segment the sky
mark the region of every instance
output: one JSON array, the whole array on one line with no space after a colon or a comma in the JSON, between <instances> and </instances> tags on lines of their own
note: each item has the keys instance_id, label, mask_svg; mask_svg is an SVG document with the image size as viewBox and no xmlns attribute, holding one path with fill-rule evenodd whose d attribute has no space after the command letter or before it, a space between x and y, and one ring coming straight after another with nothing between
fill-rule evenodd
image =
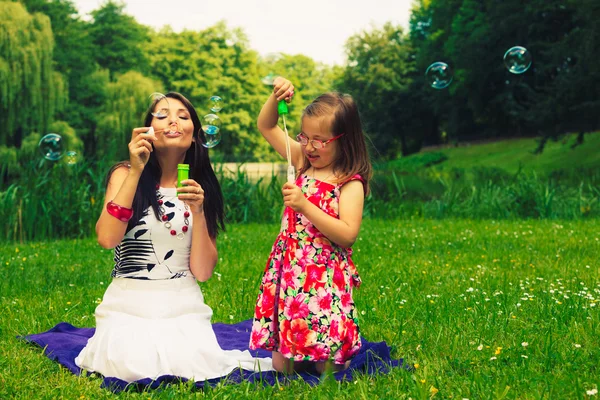
<instances>
[{"instance_id":1,"label":"sky","mask_svg":"<svg viewBox=\"0 0 600 400\"><path fill-rule=\"evenodd\" d=\"M229 28L241 28L249 38L250 46L263 56L273 53L303 54L323 63L343 65L345 61L344 44L350 36L375 27L381 27L386 21L401 26L408 30L408 23L413 0L302 0L295 2L283 0L170 0L166 1L148 0L125 0L125 13L131 15L141 24L157 28L169 25L177 32L186 29L199 31L211 26L223 19ZM92 11L99 8L105 0L72 0L84 19Z\"/></svg>"}]
</instances>

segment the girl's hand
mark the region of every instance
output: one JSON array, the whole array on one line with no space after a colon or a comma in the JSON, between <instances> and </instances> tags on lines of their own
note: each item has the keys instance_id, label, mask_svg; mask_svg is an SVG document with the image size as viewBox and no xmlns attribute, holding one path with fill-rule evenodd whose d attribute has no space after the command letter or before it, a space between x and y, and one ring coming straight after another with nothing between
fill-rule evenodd
<instances>
[{"instance_id":1,"label":"girl's hand","mask_svg":"<svg viewBox=\"0 0 600 400\"><path fill-rule=\"evenodd\" d=\"M273 93L274 93L278 101L284 100L288 103L290 103L294 94L294 87L292 83L288 80L282 77L276 77L273 84L274 86Z\"/></svg>"},{"instance_id":2,"label":"girl's hand","mask_svg":"<svg viewBox=\"0 0 600 400\"><path fill-rule=\"evenodd\" d=\"M201 186L195 180L191 179L187 179L180 182L185 186L177 188L178 195L178 199L186 203L189 207L192 214L196 214L203 213L204 191Z\"/></svg>"},{"instance_id":3,"label":"girl's hand","mask_svg":"<svg viewBox=\"0 0 600 400\"><path fill-rule=\"evenodd\" d=\"M140 173L142 172L149 159L150 154L153 150L152 145L153 141L157 140L154 130L150 127L133 128L131 141L128 145L130 156L131 169Z\"/></svg>"},{"instance_id":4,"label":"girl's hand","mask_svg":"<svg viewBox=\"0 0 600 400\"><path fill-rule=\"evenodd\" d=\"M303 213L303 210L306 205L308 201L302 192L300 188L295 185L294 183L286 182L283 187L282 191L284 200L284 205L290 207L296 212Z\"/></svg>"}]
</instances>

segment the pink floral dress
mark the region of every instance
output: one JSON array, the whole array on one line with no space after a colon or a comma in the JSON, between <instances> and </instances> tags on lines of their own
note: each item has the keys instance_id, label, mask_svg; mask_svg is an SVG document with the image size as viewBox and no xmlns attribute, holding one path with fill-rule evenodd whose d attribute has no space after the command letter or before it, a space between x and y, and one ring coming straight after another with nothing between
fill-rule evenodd
<instances>
[{"instance_id":1,"label":"pink floral dress","mask_svg":"<svg viewBox=\"0 0 600 400\"><path fill-rule=\"evenodd\" d=\"M352 297L353 288L360 286L360 279L351 258L352 248L342 248L328 239L303 215L288 208L283 216L281 230L272 248L261 284L256 306L249 348L281 352L284 357L300 361L325 361L331 359L337 364L342 364L356 354L361 346L356 308ZM296 183L309 200L329 215L337 218L341 184L331 184L302 175L297 178ZM349 180L363 180L359 174ZM288 226L290 215L293 223Z\"/></svg>"}]
</instances>

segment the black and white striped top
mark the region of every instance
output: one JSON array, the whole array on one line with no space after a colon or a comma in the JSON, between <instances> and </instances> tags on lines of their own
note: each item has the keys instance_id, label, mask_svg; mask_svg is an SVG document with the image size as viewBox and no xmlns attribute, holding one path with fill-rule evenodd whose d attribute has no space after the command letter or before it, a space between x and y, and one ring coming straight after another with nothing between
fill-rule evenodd
<instances>
[{"instance_id":1,"label":"black and white striped top","mask_svg":"<svg viewBox=\"0 0 600 400\"><path fill-rule=\"evenodd\" d=\"M176 188L160 188L159 190L165 212L171 224L171 228L165 227L165 222L157 220L151 207L147 209L138 224L126 233L121 243L115 247L114 256L115 265L111 275L118 278L150 279L154 280L180 278L190 276L189 261L191 245L192 223L192 216L188 217L189 229L184 235L181 227L185 225L184 218L184 203L177 198ZM169 233L173 228L179 234L179 238Z\"/></svg>"}]
</instances>

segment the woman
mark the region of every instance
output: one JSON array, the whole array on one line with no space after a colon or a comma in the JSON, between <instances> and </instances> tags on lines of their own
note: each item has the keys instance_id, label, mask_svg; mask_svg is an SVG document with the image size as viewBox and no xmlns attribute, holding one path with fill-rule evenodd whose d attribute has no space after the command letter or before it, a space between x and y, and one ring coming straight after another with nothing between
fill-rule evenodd
<instances>
[{"instance_id":1,"label":"woman","mask_svg":"<svg viewBox=\"0 0 600 400\"><path fill-rule=\"evenodd\" d=\"M181 94L169 93L154 101L146 116L144 127L133 129L129 146L130 162L117 164L109 171L104 208L96 225L97 241L105 248L115 248L115 266L112 273L113 279L96 311L96 332L75 360L77 365L89 371L96 371L107 377L116 377L129 382L145 378L155 379L162 375L172 375L200 381L226 375L237 368L260 371L272 370L271 358L253 358L248 351L224 351L218 344L210 322L212 311L204 302L202 293L196 281L207 281L211 276L217 261L216 239L219 229L223 227L223 201L220 187L210 163L207 149L200 143L204 136L198 116L192 104ZM178 164L189 164L190 178L177 187Z\"/></svg>"}]
</instances>

